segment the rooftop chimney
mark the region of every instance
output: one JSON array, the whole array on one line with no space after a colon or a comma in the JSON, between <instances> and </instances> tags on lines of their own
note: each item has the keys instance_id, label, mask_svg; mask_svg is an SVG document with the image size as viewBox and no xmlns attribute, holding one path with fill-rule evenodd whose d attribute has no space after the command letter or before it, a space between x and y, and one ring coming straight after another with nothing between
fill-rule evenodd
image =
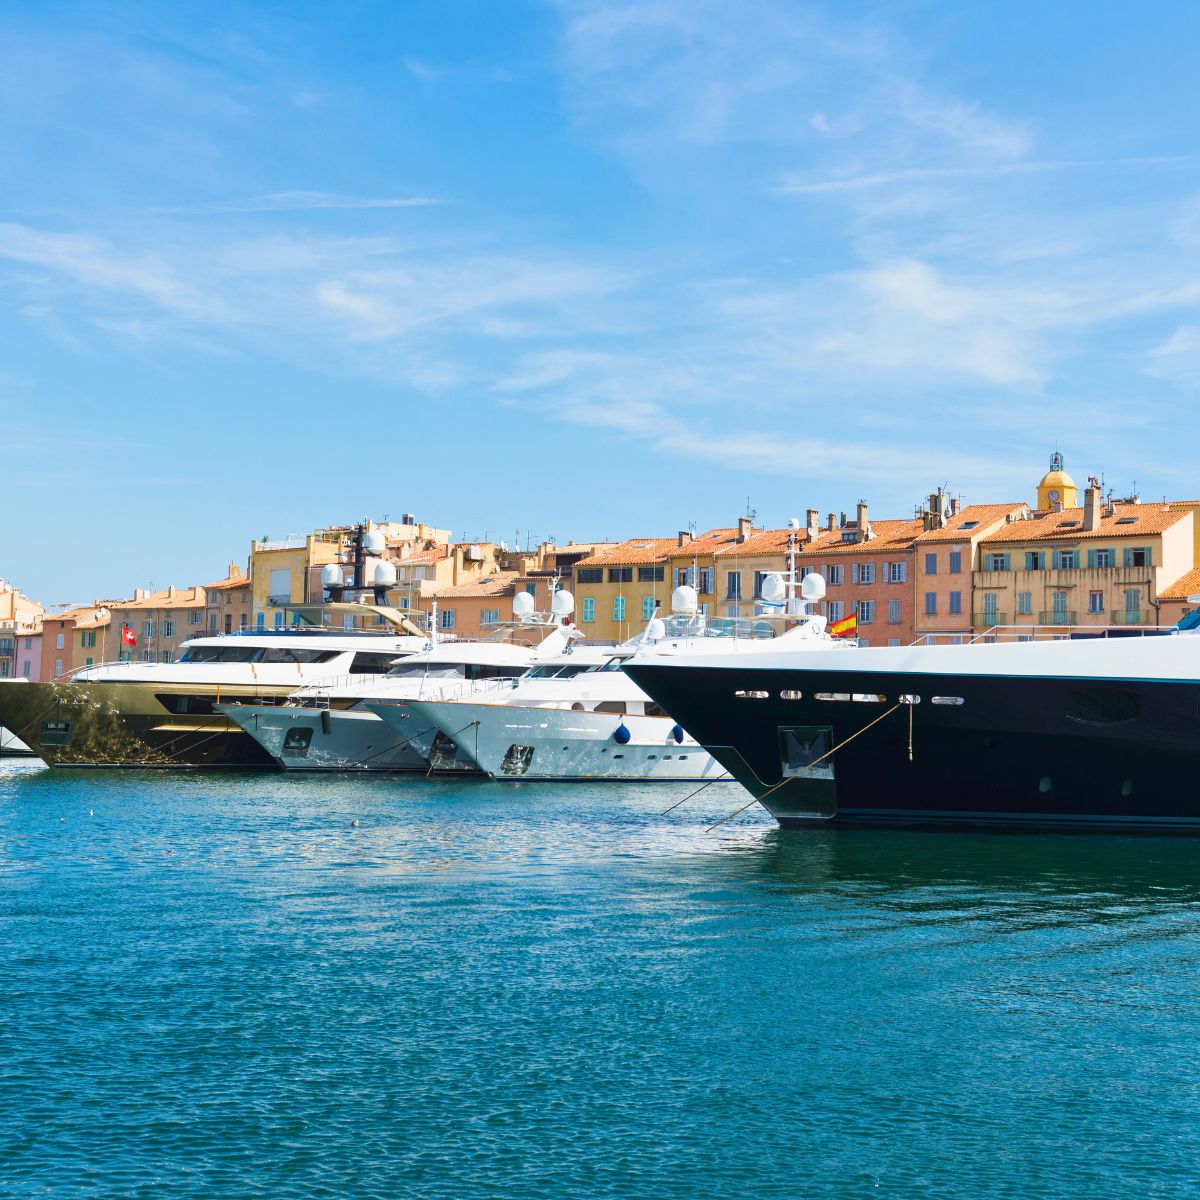
<instances>
[{"instance_id":1,"label":"rooftop chimney","mask_svg":"<svg viewBox=\"0 0 1200 1200\"><path fill-rule=\"evenodd\" d=\"M689 530L684 530L678 532L677 543L678 547L682 547L690 543L694 540L694 534Z\"/></svg>"},{"instance_id":2,"label":"rooftop chimney","mask_svg":"<svg viewBox=\"0 0 1200 1200\"><path fill-rule=\"evenodd\" d=\"M814 540L819 531L819 511L813 508L806 509L806 529L809 540Z\"/></svg>"},{"instance_id":3,"label":"rooftop chimney","mask_svg":"<svg viewBox=\"0 0 1200 1200\"><path fill-rule=\"evenodd\" d=\"M738 543L745 542L752 532L752 518L746 516L738 518L737 533L737 539Z\"/></svg>"},{"instance_id":4,"label":"rooftop chimney","mask_svg":"<svg viewBox=\"0 0 1200 1200\"><path fill-rule=\"evenodd\" d=\"M1090 486L1085 490L1083 528L1089 531L1097 530L1100 525L1100 505L1101 499L1099 486Z\"/></svg>"},{"instance_id":5,"label":"rooftop chimney","mask_svg":"<svg viewBox=\"0 0 1200 1200\"><path fill-rule=\"evenodd\" d=\"M949 501L949 515L953 517L958 515L960 507L960 502L958 497L952 497Z\"/></svg>"},{"instance_id":6,"label":"rooftop chimney","mask_svg":"<svg viewBox=\"0 0 1200 1200\"><path fill-rule=\"evenodd\" d=\"M856 520L857 536L856 540L860 543L868 541L873 535L868 521L868 504L861 499L857 505Z\"/></svg>"},{"instance_id":7,"label":"rooftop chimney","mask_svg":"<svg viewBox=\"0 0 1200 1200\"><path fill-rule=\"evenodd\" d=\"M837 527L835 514L831 512L827 516L827 528L829 532L835 531Z\"/></svg>"}]
</instances>

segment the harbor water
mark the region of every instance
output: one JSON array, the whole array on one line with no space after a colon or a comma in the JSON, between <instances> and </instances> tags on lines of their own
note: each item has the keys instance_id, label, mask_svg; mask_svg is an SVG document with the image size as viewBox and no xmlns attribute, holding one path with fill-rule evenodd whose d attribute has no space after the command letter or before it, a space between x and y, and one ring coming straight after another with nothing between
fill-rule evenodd
<instances>
[{"instance_id":1,"label":"harbor water","mask_svg":"<svg viewBox=\"0 0 1200 1200\"><path fill-rule=\"evenodd\" d=\"M757 809L709 834L704 828L745 801L737 786L718 785L664 817L688 787L512 785L403 779L47 771L37 763L0 762L0 1195L7 1197L1106 1197L1195 1195L1200 1081L1200 839L832 829L783 834Z\"/></svg>"}]
</instances>

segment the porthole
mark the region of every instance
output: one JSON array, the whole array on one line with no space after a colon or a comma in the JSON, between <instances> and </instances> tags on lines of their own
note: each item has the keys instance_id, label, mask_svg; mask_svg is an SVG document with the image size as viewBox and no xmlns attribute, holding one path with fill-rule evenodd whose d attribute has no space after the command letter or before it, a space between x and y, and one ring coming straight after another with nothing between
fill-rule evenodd
<instances>
[{"instance_id":1,"label":"porthole","mask_svg":"<svg viewBox=\"0 0 1200 1200\"><path fill-rule=\"evenodd\" d=\"M761 690L739 690L734 693L735 698L741 699L758 700L764 700L769 698L769 692Z\"/></svg>"},{"instance_id":2,"label":"porthole","mask_svg":"<svg viewBox=\"0 0 1200 1200\"><path fill-rule=\"evenodd\" d=\"M797 701L802 699L803 693L797 690L785 689L780 692L780 698L789 701Z\"/></svg>"},{"instance_id":3,"label":"porthole","mask_svg":"<svg viewBox=\"0 0 1200 1200\"><path fill-rule=\"evenodd\" d=\"M962 706L965 702L963 697L953 696L932 696L931 703L935 705L954 706Z\"/></svg>"},{"instance_id":4,"label":"porthole","mask_svg":"<svg viewBox=\"0 0 1200 1200\"><path fill-rule=\"evenodd\" d=\"M851 699L851 693L816 692L813 697L818 701L832 701L849 702Z\"/></svg>"},{"instance_id":5,"label":"porthole","mask_svg":"<svg viewBox=\"0 0 1200 1200\"><path fill-rule=\"evenodd\" d=\"M921 696L914 694L902 694L899 698L899 703L903 705L918 705L921 701Z\"/></svg>"},{"instance_id":6,"label":"porthole","mask_svg":"<svg viewBox=\"0 0 1200 1200\"><path fill-rule=\"evenodd\" d=\"M881 694L869 693L855 693L852 697L853 701L859 703L882 703L886 701L886 696Z\"/></svg>"}]
</instances>

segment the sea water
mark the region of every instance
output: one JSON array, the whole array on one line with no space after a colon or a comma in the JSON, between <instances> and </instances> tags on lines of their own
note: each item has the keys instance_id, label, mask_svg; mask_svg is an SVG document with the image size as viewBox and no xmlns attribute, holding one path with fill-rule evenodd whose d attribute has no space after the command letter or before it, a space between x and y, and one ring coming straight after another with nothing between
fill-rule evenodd
<instances>
[{"instance_id":1,"label":"sea water","mask_svg":"<svg viewBox=\"0 0 1200 1200\"><path fill-rule=\"evenodd\" d=\"M1168 1197L1197 1195L1200 1087L1200 839L844 830L780 833L758 809L708 834L705 829L746 799L736 785L716 785L664 817L687 786L493 784L455 780L47 771L38 764L0 763L0 1195L7 1197Z\"/></svg>"}]
</instances>

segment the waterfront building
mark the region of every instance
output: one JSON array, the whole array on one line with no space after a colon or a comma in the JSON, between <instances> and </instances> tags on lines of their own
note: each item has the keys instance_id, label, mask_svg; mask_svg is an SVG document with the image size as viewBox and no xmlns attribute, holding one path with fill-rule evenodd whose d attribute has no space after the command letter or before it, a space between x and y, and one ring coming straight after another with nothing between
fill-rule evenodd
<instances>
[{"instance_id":1,"label":"waterfront building","mask_svg":"<svg viewBox=\"0 0 1200 1200\"><path fill-rule=\"evenodd\" d=\"M914 631L917 638L951 644L963 641L971 636L975 611L973 583L980 566L980 544L1014 518L1028 514L1028 506L1019 502L974 505L961 507L941 490L930 495L921 515L923 530L914 541Z\"/></svg>"},{"instance_id":2,"label":"waterfront building","mask_svg":"<svg viewBox=\"0 0 1200 1200\"><path fill-rule=\"evenodd\" d=\"M799 551L816 530L817 511L809 509L809 528L796 530L790 528L757 530L746 529L744 538L740 536L713 551L716 595L716 615L732 618L753 616L761 610L759 599L763 580L770 574L782 574L788 570L787 556L790 543Z\"/></svg>"},{"instance_id":3,"label":"waterfront building","mask_svg":"<svg viewBox=\"0 0 1200 1200\"><path fill-rule=\"evenodd\" d=\"M656 603L668 608L671 590L669 554L683 546L690 535L682 532L677 538L632 538L608 547L580 560L575 567L576 622L587 638L593 642L623 641L642 628L654 613Z\"/></svg>"},{"instance_id":4,"label":"waterfront building","mask_svg":"<svg viewBox=\"0 0 1200 1200\"><path fill-rule=\"evenodd\" d=\"M249 569L251 583L250 604L252 625L256 628L280 628L289 620L296 620L294 609L322 605L324 596L321 578L322 568L347 554L357 526L339 525L322 528L305 535L289 535L279 540L264 539L251 543ZM366 531L382 533L387 549L386 557L393 562L400 559L406 548L445 546L450 533L416 521L410 513L397 522L366 522Z\"/></svg>"},{"instance_id":5,"label":"waterfront building","mask_svg":"<svg viewBox=\"0 0 1200 1200\"><path fill-rule=\"evenodd\" d=\"M1059 458L1052 487L1039 486L1039 504L1048 501L1054 506L1018 516L980 540L980 559L973 576L974 605L973 626L977 632L995 626L1053 626L1160 625L1168 623L1160 609L1160 596L1195 567L1194 510L1189 506L1104 499L1094 478L1085 490L1082 507L1063 505L1050 494L1072 495L1069 476L1064 484Z\"/></svg>"},{"instance_id":6,"label":"waterfront building","mask_svg":"<svg viewBox=\"0 0 1200 1200\"><path fill-rule=\"evenodd\" d=\"M76 607L54 614L45 614L42 619L41 660L38 675L40 681L54 681L81 667L92 666L105 661L111 617L110 605L120 602L97 600L94 604Z\"/></svg>"},{"instance_id":7,"label":"waterfront building","mask_svg":"<svg viewBox=\"0 0 1200 1200\"><path fill-rule=\"evenodd\" d=\"M182 643L205 632L203 623L206 601L205 589L198 586L182 588L170 587L154 593L136 588L133 599L109 604L110 619L105 628L104 655L95 661L132 661L169 663L177 660ZM132 631L137 645L127 643L121 632L126 628ZM83 665L93 665L86 659Z\"/></svg>"},{"instance_id":8,"label":"waterfront building","mask_svg":"<svg viewBox=\"0 0 1200 1200\"><path fill-rule=\"evenodd\" d=\"M40 675L40 664L35 655L35 640L40 639L43 609L41 604L23 595L20 590L0 579L0 678L18 677L33 678ZM40 642L36 649L40 654Z\"/></svg>"},{"instance_id":9,"label":"waterfront building","mask_svg":"<svg viewBox=\"0 0 1200 1200\"><path fill-rule=\"evenodd\" d=\"M252 618L251 583L249 574L234 563L230 563L226 577L204 586L205 605L202 627L208 635L229 634L250 628Z\"/></svg>"},{"instance_id":10,"label":"waterfront building","mask_svg":"<svg viewBox=\"0 0 1200 1200\"><path fill-rule=\"evenodd\" d=\"M498 622L513 620L513 599L518 591L528 591L534 594L542 608L548 608L548 590L514 571L499 571L485 577L440 589L436 594L436 627L439 633L467 639L484 637ZM427 614L426 621L432 624L435 598L431 595L422 597L422 611Z\"/></svg>"},{"instance_id":11,"label":"waterfront building","mask_svg":"<svg viewBox=\"0 0 1200 1200\"><path fill-rule=\"evenodd\" d=\"M1164 626L1175 625L1186 615L1195 609L1196 605L1188 603L1188 597L1200 595L1200 567L1195 567L1163 590L1158 596L1160 624Z\"/></svg>"},{"instance_id":12,"label":"waterfront building","mask_svg":"<svg viewBox=\"0 0 1200 1200\"><path fill-rule=\"evenodd\" d=\"M926 530L923 519L870 521L867 503L860 501L853 521L842 514L838 522L831 513L824 528L806 540L796 559L802 575L814 570L822 572L826 583L825 614L831 624L856 613L859 644L870 646L896 646L909 644L914 637L914 548L917 537Z\"/></svg>"},{"instance_id":13,"label":"waterfront building","mask_svg":"<svg viewBox=\"0 0 1200 1200\"><path fill-rule=\"evenodd\" d=\"M675 544L667 553L667 598L676 586L686 585L696 590L698 597L699 613L704 616L721 614L722 587L721 570L718 560L746 544L748 540L764 531L754 528L751 517L741 517L736 527L712 529L697 536L688 531L679 532ZM664 609L669 607L664 601Z\"/></svg>"}]
</instances>

